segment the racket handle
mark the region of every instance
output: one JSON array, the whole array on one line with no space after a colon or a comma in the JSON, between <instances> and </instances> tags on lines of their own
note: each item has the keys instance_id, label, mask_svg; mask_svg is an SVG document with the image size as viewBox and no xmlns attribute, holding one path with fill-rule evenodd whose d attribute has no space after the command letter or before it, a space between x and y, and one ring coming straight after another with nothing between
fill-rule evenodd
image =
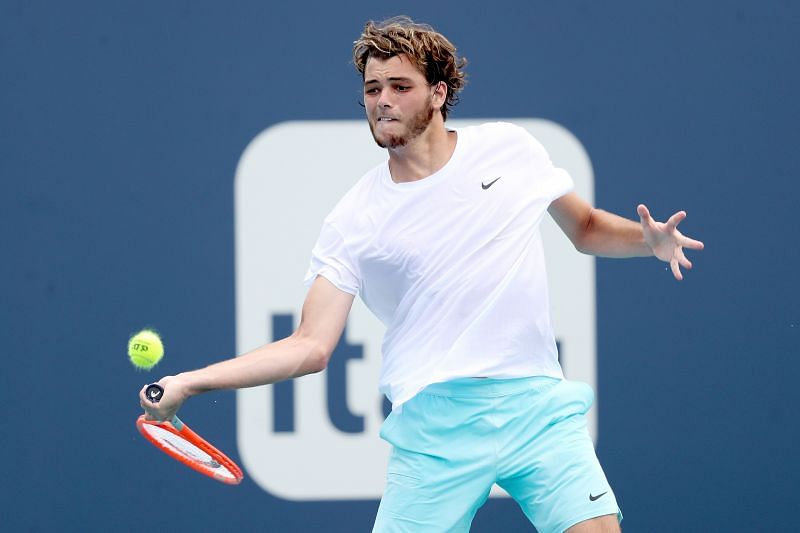
<instances>
[{"instance_id":1,"label":"racket handle","mask_svg":"<svg viewBox=\"0 0 800 533\"><path fill-rule=\"evenodd\" d=\"M159 384L149 384L145 391L145 395L147 399L154 403L158 403L162 397L164 393L164 389Z\"/></svg>"},{"instance_id":2,"label":"racket handle","mask_svg":"<svg viewBox=\"0 0 800 533\"><path fill-rule=\"evenodd\" d=\"M162 397L164 393L164 389L159 384L149 384L145 391L145 395L147 399L154 403L158 403ZM178 431L182 431L184 425L182 421L176 415L172 418L171 422L176 428Z\"/></svg>"}]
</instances>

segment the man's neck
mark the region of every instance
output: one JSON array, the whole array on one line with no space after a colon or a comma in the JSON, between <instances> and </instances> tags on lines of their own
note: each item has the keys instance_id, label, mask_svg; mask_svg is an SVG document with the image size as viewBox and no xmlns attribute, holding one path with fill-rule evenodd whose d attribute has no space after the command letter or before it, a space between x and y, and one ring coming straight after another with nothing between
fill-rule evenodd
<instances>
[{"instance_id":1,"label":"man's neck","mask_svg":"<svg viewBox=\"0 0 800 533\"><path fill-rule=\"evenodd\" d=\"M457 140L457 135L455 131L448 131L443 122L437 121L430 125L426 131L403 147L389 149L389 167L392 179L396 183L417 181L425 178L435 173L446 165L454 152Z\"/></svg>"}]
</instances>

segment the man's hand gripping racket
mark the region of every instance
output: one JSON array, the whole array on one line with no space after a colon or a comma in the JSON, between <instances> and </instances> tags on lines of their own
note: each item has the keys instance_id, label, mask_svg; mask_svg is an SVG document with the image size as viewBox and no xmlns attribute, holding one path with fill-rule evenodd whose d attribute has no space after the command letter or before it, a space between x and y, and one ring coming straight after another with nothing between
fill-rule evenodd
<instances>
[{"instance_id":1,"label":"man's hand gripping racket","mask_svg":"<svg viewBox=\"0 0 800 533\"><path fill-rule=\"evenodd\" d=\"M243 478L243 474L240 468L228 457L186 426L176 415L170 421L160 421L148 419L145 415L140 415L136 422L137 428L142 435L155 446L172 457L193 469L212 478L227 484L239 484ZM147 400L153 403L159 403L165 391L159 384L151 384L145 388L144 395Z\"/></svg>"}]
</instances>

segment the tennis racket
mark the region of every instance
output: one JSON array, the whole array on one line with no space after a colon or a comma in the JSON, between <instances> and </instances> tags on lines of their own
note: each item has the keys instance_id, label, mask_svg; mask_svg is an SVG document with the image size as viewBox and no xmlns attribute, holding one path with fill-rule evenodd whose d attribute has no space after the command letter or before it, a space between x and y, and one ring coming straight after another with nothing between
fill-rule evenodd
<instances>
[{"instance_id":1,"label":"tennis racket","mask_svg":"<svg viewBox=\"0 0 800 533\"><path fill-rule=\"evenodd\" d=\"M161 422L153 420L147 420L144 415L140 415L136 422L137 428L142 435L155 446L165 453L189 467L218 481L231 485L239 484L243 478L242 470L232 460L193 431L176 416L170 421ZM150 384L145 391L145 395L150 401L157 403L163 395L164 391L160 385Z\"/></svg>"}]
</instances>

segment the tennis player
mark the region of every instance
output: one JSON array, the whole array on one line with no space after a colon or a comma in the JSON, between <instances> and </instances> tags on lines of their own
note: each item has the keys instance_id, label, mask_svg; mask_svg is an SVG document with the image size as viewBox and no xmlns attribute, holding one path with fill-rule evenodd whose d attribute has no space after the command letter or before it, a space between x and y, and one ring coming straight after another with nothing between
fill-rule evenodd
<instances>
[{"instance_id":1,"label":"tennis player","mask_svg":"<svg viewBox=\"0 0 800 533\"><path fill-rule=\"evenodd\" d=\"M386 326L380 387L394 405L380 432L393 447L385 490L373 529L378 532L466 532L494 482L506 489L539 532L619 532L620 508L597 459L584 419L594 397L588 385L565 380L559 365L551 321L539 223L548 212L580 252L607 257L655 256L668 263L676 280L692 266L682 249L703 249L703 243L686 237L676 228L686 215L679 211L665 223L654 221L645 205L638 205L638 223L592 207L573 192L571 175L553 164L541 144L523 129L505 122L458 129L447 128L445 120L464 86L464 61L446 38L432 28L403 17L366 25L353 50L355 66L362 76L365 112L375 141L388 152L388 160L365 174L325 219L306 278L309 287L298 329L289 337L203 369L161 379L166 394L158 405L140 395L141 404L152 417L169 420L188 397L206 391L263 385L324 370L345 325L354 298L357 294Z\"/></svg>"}]
</instances>

